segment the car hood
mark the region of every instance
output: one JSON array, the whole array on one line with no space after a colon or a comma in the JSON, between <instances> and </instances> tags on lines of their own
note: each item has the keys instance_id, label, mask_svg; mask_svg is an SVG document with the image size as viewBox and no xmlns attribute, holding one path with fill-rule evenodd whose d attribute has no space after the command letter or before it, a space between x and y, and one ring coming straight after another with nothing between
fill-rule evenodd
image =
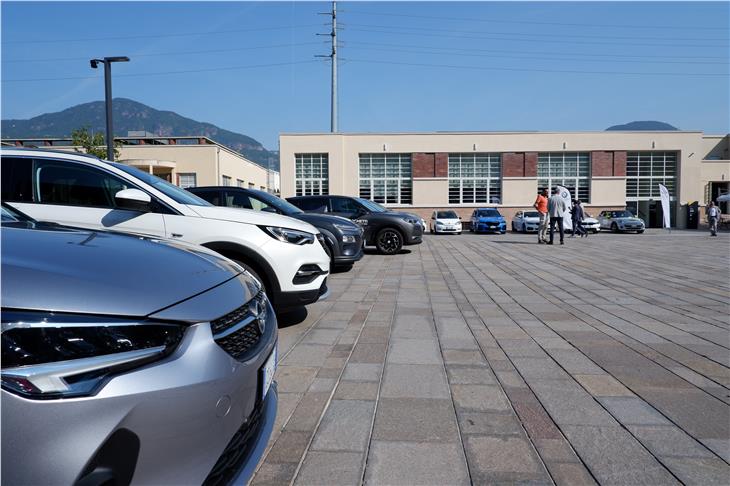
<instances>
[{"instance_id":1,"label":"car hood","mask_svg":"<svg viewBox=\"0 0 730 486\"><path fill-rule=\"evenodd\" d=\"M452 225L457 224L461 222L461 220L453 218L437 218L435 223L439 223Z\"/></svg>"},{"instance_id":2,"label":"car hood","mask_svg":"<svg viewBox=\"0 0 730 486\"><path fill-rule=\"evenodd\" d=\"M630 223L628 222L635 223L644 223L642 219L634 217L621 217L619 218L612 218L611 221L614 221L624 223Z\"/></svg>"},{"instance_id":3,"label":"car hood","mask_svg":"<svg viewBox=\"0 0 730 486\"><path fill-rule=\"evenodd\" d=\"M501 222L505 219L501 216L496 216L494 217L480 217L476 218L478 222Z\"/></svg>"},{"instance_id":4,"label":"car hood","mask_svg":"<svg viewBox=\"0 0 730 486\"><path fill-rule=\"evenodd\" d=\"M523 221L527 223L539 223L539 217L523 217L522 220Z\"/></svg>"},{"instance_id":5,"label":"car hood","mask_svg":"<svg viewBox=\"0 0 730 486\"><path fill-rule=\"evenodd\" d=\"M187 205L189 209L204 218L262 226L275 226L304 231L315 234L320 232L310 224L294 218L273 213L239 208L232 208L217 206L197 206Z\"/></svg>"},{"instance_id":6,"label":"car hood","mask_svg":"<svg viewBox=\"0 0 730 486\"><path fill-rule=\"evenodd\" d=\"M375 214L386 214L392 216L404 218L406 217L411 218L417 221L422 221L422 218L420 216L410 213L395 211L390 210L384 213L372 213Z\"/></svg>"},{"instance_id":7,"label":"car hood","mask_svg":"<svg viewBox=\"0 0 730 486\"><path fill-rule=\"evenodd\" d=\"M212 288L240 274L242 269L236 264L205 248L168 241L115 233L85 230L40 224L31 225L25 228L4 225L0 231L2 243L2 304L4 308L113 315L145 316Z\"/></svg>"},{"instance_id":8,"label":"car hood","mask_svg":"<svg viewBox=\"0 0 730 486\"><path fill-rule=\"evenodd\" d=\"M350 219L338 216L315 213L302 213L293 215L292 217L310 224L316 227L327 225L338 224L338 225L351 227L353 231L359 230L360 226L355 223Z\"/></svg>"},{"instance_id":9,"label":"car hood","mask_svg":"<svg viewBox=\"0 0 730 486\"><path fill-rule=\"evenodd\" d=\"M590 217L586 217L582 219L583 224L584 223L593 224L598 224L598 220L594 218Z\"/></svg>"}]
</instances>

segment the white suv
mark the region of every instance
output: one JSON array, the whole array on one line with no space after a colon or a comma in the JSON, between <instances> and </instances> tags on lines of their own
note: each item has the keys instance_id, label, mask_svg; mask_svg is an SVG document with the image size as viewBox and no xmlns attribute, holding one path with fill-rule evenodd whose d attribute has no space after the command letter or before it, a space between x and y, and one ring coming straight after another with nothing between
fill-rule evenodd
<instances>
[{"instance_id":1,"label":"white suv","mask_svg":"<svg viewBox=\"0 0 730 486\"><path fill-rule=\"evenodd\" d=\"M315 302L328 294L326 283L330 260L322 245L321 236L314 226L292 218L265 212L214 206L192 194L155 176L126 165L105 161L83 154L49 150L3 149L1 166L2 200L38 220L55 222L67 225L114 230L180 240L205 246L241 264L262 282L275 308L281 310Z\"/></svg>"}]
</instances>

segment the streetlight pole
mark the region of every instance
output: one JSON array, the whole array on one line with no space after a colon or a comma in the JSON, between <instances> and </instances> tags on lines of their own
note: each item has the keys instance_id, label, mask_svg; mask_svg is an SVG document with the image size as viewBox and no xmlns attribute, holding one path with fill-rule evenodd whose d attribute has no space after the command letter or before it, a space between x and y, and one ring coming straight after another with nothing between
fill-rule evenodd
<instances>
[{"instance_id":1,"label":"streetlight pole","mask_svg":"<svg viewBox=\"0 0 730 486\"><path fill-rule=\"evenodd\" d=\"M93 59L89 61L92 68L96 69L99 63L104 63L105 92L106 126L107 160L114 161L113 117L112 104L111 63L115 62L129 62L129 58L125 56L119 56L115 57L106 57L102 59Z\"/></svg>"}]
</instances>

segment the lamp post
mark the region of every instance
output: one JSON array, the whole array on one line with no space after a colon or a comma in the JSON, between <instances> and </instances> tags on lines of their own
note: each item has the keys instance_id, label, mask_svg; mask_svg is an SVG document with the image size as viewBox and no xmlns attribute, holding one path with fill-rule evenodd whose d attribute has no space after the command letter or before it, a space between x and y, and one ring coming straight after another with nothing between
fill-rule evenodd
<instances>
[{"instance_id":1,"label":"lamp post","mask_svg":"<svg viewBox=\"0 0 730 486\"><path fill-rule=\"evenodd\" d=\"M94 59L90 60L90 64L93 69L97 68L99 63L104 64L105 92L106 126L107 159L113 162L114 158L113 124L112 117L112 97L111 74L111 64L114 62L126 62L130 61L129 57L123 56L117 56L115 57L105 57L102 59Z\"/></svg>"}]
</instances>

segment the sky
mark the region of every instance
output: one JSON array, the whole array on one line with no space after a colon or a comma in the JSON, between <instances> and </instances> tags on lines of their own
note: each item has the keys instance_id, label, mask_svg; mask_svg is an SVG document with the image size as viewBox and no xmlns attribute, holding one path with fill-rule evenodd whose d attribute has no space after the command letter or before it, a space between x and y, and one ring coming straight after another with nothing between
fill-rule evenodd
<instances>
[{"instance_id":1,"label":"sky","mask_svg":"<svg viewBox=\"0 0 730 486\"><path fill-rule=\"evenodd\" d=\"M339 78L339 131L346 132L480 131L593 131L636 120L661 120L683 129L716 134L730 132L730 2L342 2L338 2ZM104 98L103 69L91 70L89 58L127 55L132 61L113 65L113 94L253 137L269 149L277 149L279 133L330 131L330 69L328 57L330 37L316 34L329 32L330 2L1 2L1 118L27 118Z\"/></svg>"}]
</instances>

